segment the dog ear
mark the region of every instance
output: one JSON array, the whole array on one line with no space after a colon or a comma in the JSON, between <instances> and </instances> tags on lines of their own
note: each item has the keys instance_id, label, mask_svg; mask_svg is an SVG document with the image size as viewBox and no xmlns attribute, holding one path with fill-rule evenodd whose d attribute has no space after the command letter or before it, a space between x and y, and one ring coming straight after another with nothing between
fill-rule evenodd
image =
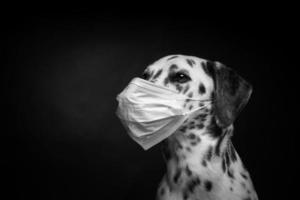
<instances>
[{"instance_id":1,"label":"dog ear","mask_svg":"<svg viewBox=\"0 0 300 200\"><path fill-rule=\"evenodd\" d=\"M212 73L215 85L214 96L214 109L216 116L217 120L217 124L221 127L226 127L233 123L236 118L241 111L247 103L251 95L252 91L252 86L248 82L238 75L235 71L228 67L218 62L208 62L207 64L212 66L206 66L212 69Z\"/></svg>"}]
</instances>

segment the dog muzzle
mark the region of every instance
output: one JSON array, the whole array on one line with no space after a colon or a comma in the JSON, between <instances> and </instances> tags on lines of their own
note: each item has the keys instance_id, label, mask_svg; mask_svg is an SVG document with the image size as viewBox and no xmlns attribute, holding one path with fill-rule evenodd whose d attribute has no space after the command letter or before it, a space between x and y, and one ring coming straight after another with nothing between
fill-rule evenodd
<instances>
[{"instance_id":1,"label":"dog muzzle","mask_svg":"<svg viewBox=\"0 0 300 200\"><path fill-rule=\"evenodd\" d=\"M190 115L200 111L212 102L209 100L204 100L189 98L175 91L168 88L156 85L151 82L138 78L134 78L129 84L117 97L118 103L117 114L127 131L127 132L131 138L146 150L159 143L174 133ZM203 102L203 106L197 108L190 111L185 111L184 106L184 102L188 100L193 101Z\"/></svg>"}]
</instances>

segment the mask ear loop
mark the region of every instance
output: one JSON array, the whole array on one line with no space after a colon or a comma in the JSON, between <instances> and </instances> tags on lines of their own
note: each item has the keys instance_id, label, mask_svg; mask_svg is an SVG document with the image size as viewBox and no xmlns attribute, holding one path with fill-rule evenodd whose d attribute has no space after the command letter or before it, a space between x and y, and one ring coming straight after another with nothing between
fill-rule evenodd
<instances>
[{"instance_id":1,"label":"mask ear loop","mask_svg":"<svg viewBox=\"0 0 300 200\"><path fill-rule=\"evenodd\" d=\"M204 103L203 106L200 106L192 110L184 112L183 114L187 116L192 115L196 112L200 110L202 110L210 105L212 105L212 101L210 100L202 100L199 102L203 102Z\"/></svg>"}]
</instances>

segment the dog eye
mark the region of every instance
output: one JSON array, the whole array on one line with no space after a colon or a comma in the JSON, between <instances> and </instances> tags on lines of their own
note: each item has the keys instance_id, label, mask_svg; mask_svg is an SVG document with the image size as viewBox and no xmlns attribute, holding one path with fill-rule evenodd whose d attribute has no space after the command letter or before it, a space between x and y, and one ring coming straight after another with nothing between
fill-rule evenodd
<instances>
[{"instance_id":1,"label":"dog eye","mask_svg":"<svg viewBox=\"0 0 300 200\"><path fill-rule=\"evenodd\" d=\"M191 80L191 78L187 75L183 73L179 72L175 73L170 76L170 81L173 82L181 83L185 83Z\"/></svg>"}]
</instances>

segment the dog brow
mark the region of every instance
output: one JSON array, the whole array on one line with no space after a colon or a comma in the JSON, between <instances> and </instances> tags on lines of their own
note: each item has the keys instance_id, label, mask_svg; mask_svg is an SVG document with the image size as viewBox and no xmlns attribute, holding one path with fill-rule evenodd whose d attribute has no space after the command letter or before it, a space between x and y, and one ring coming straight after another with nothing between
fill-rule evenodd
<instances>
[{"instance_id":1,"label":"dog brow","mask_svg":"<svg viewBox=\"0 0 300 200\"><path fill-rule=\"evenodd\" d=\"M190 75L189 71L185 69L182 69L177 72L183 73L187 75Z\"/></svg>"}]
</instances>

